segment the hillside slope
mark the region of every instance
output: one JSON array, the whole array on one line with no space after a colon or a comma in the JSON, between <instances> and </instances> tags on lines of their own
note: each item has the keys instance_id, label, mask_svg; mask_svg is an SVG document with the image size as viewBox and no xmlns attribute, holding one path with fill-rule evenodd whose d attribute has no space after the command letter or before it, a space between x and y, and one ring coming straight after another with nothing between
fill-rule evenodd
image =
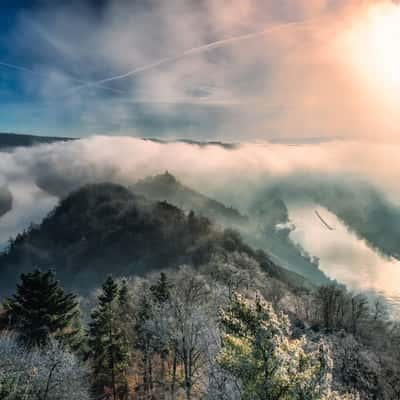
<instances>
[{"instance_id":1,"label":"hillside slope","mask_svg":"<svg viewBox=\"0 0 400 400\"><path fill-rule=\"evenodd\" d=\"M154 201L166 201L180 208L188 211L193 210L197 213L222 223L237 224L244 224L248 222L248 218L240 214L236 209L227 207L223 204L200 193L184 185L168 172L163 173L165 174L158 175L141 180L130 188L135 193L140 194Z\"/></svg>"},{"instance_id":2,"label":"hillside slope","mask_svg":"<svg viewBox=\"0 0 400 400\"><path fill-rule=\"evenodd\" d=\"M230 230L224 231L216 229L208 219L191 213L187 215L180 209L165 202L154 202L133 194L123 186L107 183L86 186L66 197L43 222L20 235L12 242L8 250L0 256L0 294L7 293L9 288L13 287L20 273L38 266L42 268L55 268L57 275L66 286L81 290L93 288L101 282L107 274L122 275L140 275L150 271L187 264L197 266L208 262L213 255L237 252L244 252L257 261L270 275L297 286L308 286L304 279L297 275L284 270L272 263L263 252L255 252L242 241L237 233Z\"/></svg>"},{"instance_id":3,"label":"hillside slope","mask_svg":"<svg viewBox=\"0 0 400 400\"><path fill-rule=\"evenodd\" d=\"M12 209L12 195L10 191L5 187L0 187L0 217L2 216Z\"/></svg>"},{"instance_id":4,"label":"hillside slope","mask_svg":"<svg viewBox=\"0 0 400 400\"><path fill-rule=\"evenodd\" d=\"M220 225L238 230L243 237L245 242L256 248L260 248L266 251L275 263L289 270L301 275L314 284L322 284L330 282L327 276L319 269L318 262L292 241L289 236L291 230L287 207L282 199L273 193L252 205L248 210L249 216L243 216L236 210L206 196L181 183L170 173L166 173L143 179L131 187L132 191L143 195L155 201L166 201L185 210L193 210L197 213L211 219Z\"/></svg>"}]
</instances>

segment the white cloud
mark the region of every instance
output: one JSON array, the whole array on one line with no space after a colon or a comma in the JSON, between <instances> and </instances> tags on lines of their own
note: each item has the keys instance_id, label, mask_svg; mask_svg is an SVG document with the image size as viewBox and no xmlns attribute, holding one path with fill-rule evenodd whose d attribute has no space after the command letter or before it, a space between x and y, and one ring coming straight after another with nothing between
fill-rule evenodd
<instances>
[{"instance_id":1,"label":"white cloud","mask_svg":"<svg viewBox=\"0 0 400 400\"><path fill-rule=\"evenodd\" d=\"M78 132L129 132L141 135L202 138L219 138L245 140L278 137L329 137L366 138L377 141L397 141L397 129L400 117L388 112L387 103L383 104L377 91L371 93L337 39L365 15L364 10L372 3L356 0L347 1L319 0L251 1L231 0L226 2L173 0L167 2L155 0L140 4L110 0L106 6L95 11L87 7L54 4L25 14L11 41L15 54L29 57L43 76L34 78L27 72L26 86L32 94L39 94L43 102L50 105L40 111L44 126L56 113L58 122L67 120ZM76 84L70 77L84 82L103 81L102 85L110 86L114 91L94 86L71 90ZM269 29L293 21L307 21L305 25L287 25L285 29ZM130 75L123 79L109 81L112 77Z\"/></svg>"}]
</instances>

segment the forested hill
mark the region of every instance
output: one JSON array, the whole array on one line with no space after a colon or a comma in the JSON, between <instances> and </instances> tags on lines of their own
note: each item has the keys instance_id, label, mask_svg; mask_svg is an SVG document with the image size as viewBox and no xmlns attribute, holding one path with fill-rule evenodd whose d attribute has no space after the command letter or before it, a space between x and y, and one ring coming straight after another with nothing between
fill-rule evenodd
<instances>
[{"instance_id":1,"label":"forested hill","mask_svg":"<svg viewBox=\"0 0 400 400\"><path fill-rule=\"evenodd\" d=\"M10 148L21 147L28 147L41 144L47 144L55 142L72 140L71 138L39 136L9 133L0 133L0 150L6 150Z\"/></svg>"},{"instance_id":2,"label":"forested hill","mask_svg":"<svg viewBox=\"0 0 400 400\"><path fill-rule=\"evenodd\" d=\"M12 195L10 191L5 187L0 187L0 217L12 209Z\"/></svg>"},{"instance_id":3,"label":"forested hill","mask_svg":"<svg viewBox=\"0 0 400 400\"><path fill-rule=\"evenodd\" d=\"M246 242L254 248L260 248L266 251L272 258L275 263L289 270L296 272L314 284L319 285L329 283L329 279L319 268L318 262L310 256L299 245L294 243L290 237L289 219L288 210L284 202L279 196L279 192L260 197L247 211L249 215L242 215L235 208L227 207L219 201L210 198L183 184L174 176L166 172L166 173L142 179L130 188L135 193L139 193L154 201L166 201L186 211L192 210L201 215L205 216L220 225L238 230ZM278 224L286 228L277 229Z\"/></svg>"},{"instance_id":4,"label":"forested hill","mask_svg":"<svg viewBox=\"0 0 400 400\"><path fill-rule=\"evenodd\" d=\"M231 224L242 224L248 222L248 218L242 215L235 209L231 207L227 207L223 204L200 193L179 182L172 174L165 172L166 173L142 179L130 188L135 193L141 194L154 201L164 200L179 207L184 210L193 210L202 215L210 218L219 222Z\"/></svg>"},{"instance_id":5,"label":"forested hill","mask_svg":"<svg viewBox=\"0 0 400 400\"><path fill-rule=\"evenodd\" d=\"M66 286L80 290L91 289L97 285L110 273L119 276L141 275L148 272L186 264L197 266L204 265L217 255L223 257L227 254L236 252L245 253L252 258L273 276L296 286L307 286L305 280L297 275L276 266L261 252L255 252L243 242L236 232L229 230L223 231L218 229L206 218L190 213L186 213L166 202L153 202L132 193L123 186L107 183L84 186L64 199L42 223L17 236L7 251L0 256L0 294L6 294L9 289L13 287L20 273L39 266L44 269L51 268L56 269L57 275Z\"/></svg>"}]
</instances>

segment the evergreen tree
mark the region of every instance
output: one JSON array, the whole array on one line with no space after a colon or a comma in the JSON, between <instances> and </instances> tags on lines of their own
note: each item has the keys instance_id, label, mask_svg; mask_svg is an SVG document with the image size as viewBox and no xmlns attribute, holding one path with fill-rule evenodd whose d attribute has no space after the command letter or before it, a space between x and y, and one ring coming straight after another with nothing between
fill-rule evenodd
<instances>
[{"instance_id":1,"label":"evergreen tree","mask_svg":"<svg viewBox=\"0 0 400 400\"><path fill-rule=\"evenodd\" d=\"M150 289L154 298L157 302L161 304L167 302L170 298L170 290L172 285L169 283L166 275L164 272L160 272L160 277L156 284L151 286Z\"/></svg>"},{"instance_id":2,"label":"evergreen tree","mask_svg":"<svg viewBox=\"0 0 400 400\"><path fill-rule=\"evenodd\" d=\"M160 272L160 277L155 284L150 287L150 290L152 294L155 305L155 309L158 310L158 318L156 317L154 322L160 326L160 327L165 326L165 312L167 312L167 305L170 300L171 295L170 291L173 285L168 280L167 276L164 272ZM165 398L166 390L166 365L170 350L170 345L175 349L174 343L169 343L170 339L168 332L166 332L162 329L160 329L153 339L153 347L155 352L159 354L160 360L160 375L159 379L161 388L161 393L158 395L161 400Z\"/></svg>"},{"instance_id":3,"label":"evergreen tree","mask_svg":"<svg viewBox=\"0 0 400 400\"><path fill-rule=\"evenodd\" d=\"M6 314L10 328L16 332L20 340L26 345L30 347L47 345L52 337L63 343L72 345L76 343L80 329L75 325L79 315L78 306L75 295L65 293L52 271L43 272L38 269L33 272L21 275L21 283L17 285L17 293L5 301Z\"/></svg>"},{"instance_id":4,"label":"evergreen tree","mask_svg":"<svg viewBox=\"0 0 400 400\"><path fill-rule=\"evenodd\" d=\"M153 390L153 370L152 359L154 351L154 344L155 334L152 330L148 328L148 323L153 317L151 300L147 290L147 293L143 293L140 297L136 312L134 324L134 335L135 333L134 346L135 350L139 351L141 355L142 368L143 374L142 380L143 378L142 386L144 394L147 398L151 398Z\"/></svg>"},{"instance_id":5,"label":"evergreen tree","mask_svg":"<svg viewBox=\"0 0 400 400\"><path fill-rule=\"evenodd\" d=\"M120 285L119 289L118 300L118 316L120 324L119 325L121 337L123 338L124 344L127 354L127 365L130 364L130 355L128 352L128 348L132 341L131 332L131 328L133 324L133 319L134 313L132 307L132 300L129 294L128 286L126 280L123 280ZM120 391L124 396L128 396L128 383L127 379L123 379L120 386Z\"/></svg>"},{"instance_id":6,"label":"evergreen tree","mask_svg":"<svg viewBox=\"0 0 400 400\"><path fill-rule=\"evenodd\" d=\"M127 308L129 300L127 281L125 280L124 279L121 283L119 288L118 301L120 308L120 313L128 310L127 309Z\"/></svg>"},{"instance_id":7,"label":"evergreen tree","mask_svg":"<svg viewBox=\"0 0 400 400\"><path fill-rule=\"evenodd\" d=\"M106 388L111 388L113 399L121 398L126 398L127 394L127 385L126 376L129 363L128 341L120 313L120 306L125 301L127 293L124 286L120 289L118 284L114 281L112 277L108 277L102 287L102 292L98 298L98 305L91 315L91 321L89 327L89 336L88 344L90 349L89 356L91 360L94 378L93 383L94 390L99 394Z\"/></svg>"}]
</instances>

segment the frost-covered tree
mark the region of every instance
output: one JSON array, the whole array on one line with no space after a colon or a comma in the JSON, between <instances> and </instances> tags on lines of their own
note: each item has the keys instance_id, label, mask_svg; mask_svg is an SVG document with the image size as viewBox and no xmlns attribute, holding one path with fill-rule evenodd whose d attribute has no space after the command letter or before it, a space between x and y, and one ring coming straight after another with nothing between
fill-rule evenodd
<instances>
[{"instance_id":1,"label":"frost-covered tree","mask_svg":"<svg viewBox=\"0 0 400 400\"><path fill-rule=\"evenodd\" d=\"M200 386L203 376L208 365L206 354L209 343L208 339L209 335L209 331L213 324L212 313L210 309L210 300L211 294L205 280L199 275L195 273L189 268L182 268L175 280L175 287L171 299L171 322L170 333L175 347L174 350L177 362L182 369L183 375L182 385L187 400L190 400L195 394L195 390L201 390Z\"/></svg>"},{"instance_id":2,"label":"frost-covered tree","mask_svg":"<svg viewBox=\"0 0 400 400\"><path fill-rule=\"evenodd\" d=\"M10 328L17 333L19 339L26 345L30 347L37 346L46 346L52 338L75 346L80 332L79 327L73 326L79 314L76 296L65 292L51 271L43 272L38 269L33 272L21 275L21 283L17 285L17 293L5 301L6 316Z\"/></svg>"},{"instance_id":3,"label":"frost-covered tree","mask_svg":"<svg viewBox=\"0 0 400 400\"><path fill-rule=\"evenodd\" d=\"M270 305L264 304L258 299L253 303L236 294L228 309L222 313L221 322L223 330L222 348L218 358L218 362L222 369L240 382L241 398L245 400L271 400L320 399L329 394L329 372L328 359L321 345L317 351L306 351L306 342L305 338L297 339L292 339L290 335L290 326L288 318L283 315L278 316Z\"/></svg>"},{"instance_id":4,"label":"frost-covered tree","mask_svg":"<svg viewBox=\"0 0 400 400\"><path fill-rule=\"evenodd\" d=\"M217 307L211 307L212 294L206 282L199 273L188 267L182 267L170 279L164 274L147 290L143 287L137 300L138 306L136 311L137 323L135 327L136 343L136 348L142 356L139 367L143 374L143 382L140 386L145 396L158 398L187 399L197 398L205 389L208 374L209 360L208 353L212 344L210 334L215 324Z\"/></svg>"},{"instance_id":5,"label":"frost-covered tree","mask_svg":"<svg viewBox=\"0 0 400 400\"><path fill-rule=\"evenodd\" d=\"M228 254L214 254L208 264L203 266L202 271L204 273L215 281L223 285L224 289L228 298L231 298L236 291L248 290L252 288L257 280L260 276L260 272L258 263L245 254L237 252L233 252Z\"/></svg>"},{"instance_id":6,"label":"frost-covered tree","mask_svg":"<svg viewBox=\"0 0 400 400\"><path fill-rule=\"evenodd\" d=\"M87 371L75 355L62 348L59 343L52 341L45 346L29 350L18 342L14 336L2 335L0 339L0 400L28 400L32 399L43 400L86 400L90 398L89 392Z\"/></svg>"}]
</instances>

